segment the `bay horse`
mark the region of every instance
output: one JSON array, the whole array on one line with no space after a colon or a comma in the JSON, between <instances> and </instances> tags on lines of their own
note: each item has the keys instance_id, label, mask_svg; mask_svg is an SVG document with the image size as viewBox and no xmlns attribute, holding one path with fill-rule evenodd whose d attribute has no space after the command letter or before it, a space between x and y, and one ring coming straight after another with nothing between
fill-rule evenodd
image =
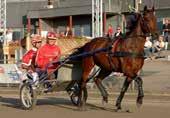
<instances>
[{"instance_id":1,"label":"bay horse","mask_svg":"<svg viewBox=\"0 0 170 118\"><path fill-rule=\"evenodd\" d=\"M142 78L137 73L141 70L144 63L144 45L147 32L148 33L155 35L157 32L156 17L154 13L154 6L152 9L148 9L145 5L144 9L143 14L139 13L136 13L136 22L137 23L133 24L133 27L130 32L129 31L124 39L120 38L116 39L116 41L115 42L111 41L107 38L101 37L95 38L91 41L83 46L84 47L79 48L79 53L85 52L89 52L100 49L110 47L111 44L113 46L107 50L109 51L100 52L92 54L94 55L83 57L82 60L82 65L83 71L82 76L82 80L80 84L80 88L79 99L80 99L79 108L82 110L84 110L86 102L87 97L87 93L86 84L89 78L89 74L95 65L99 66L101 70L99 72L95 79L95 82L97 86L100 91L104 101L107 102L108 96L107 92L101 82L106 77L113 72L119 72L123 73L126 77L122 88L119 97L117 98L116 105L116 110L120 110L121 108L121 103L125 93L133 79L134 80L135 80L138 86L138 89L137 104L141 106L143 102L143 99L144 95L142 83L143 83Z\"/></svg>"}]
</instances>

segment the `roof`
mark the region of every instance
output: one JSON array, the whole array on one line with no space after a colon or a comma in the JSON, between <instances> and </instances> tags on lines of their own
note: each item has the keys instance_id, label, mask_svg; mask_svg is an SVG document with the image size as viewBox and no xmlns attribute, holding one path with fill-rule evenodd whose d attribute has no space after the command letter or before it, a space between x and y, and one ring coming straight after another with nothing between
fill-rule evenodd
<instances>
[{"instance_id":1,"label":"roof","mask_svg":"<svg viewBox=\"0 0 170 118\"><path fill-rule=\"evenodd\" d=\"M46 1L47 3L47 0L7 0L7 3L16 2L33 2L42 1Z\"/></svg>"},{"instance_id":2,"label":"roof","mask_svg":"<svg viewBox=\"0 0 170 118\"><path fill-rule=\"evenodd\" d=\"M142 2L143 4L148 6L149 7L155 6L155 8L159 9L170 8L170 0L142 0Z\"/></svg>"},{"instance_id":3,"label":"roof","mask_svg":"<svg viewBox=\"0 0 170 118\"><path fill-rule=\"evenodd\" d=\"M76 15L80 15L91 14L92 8L91 10L91 5L87 5L85 6L70 7L60 8L45 9L35 10L30 10L27 15L29 18L45 18L56 17L63 16Z\"/></svg>"},{"instance_id":4,"label":"roof","mask_svg":"<svg viewBox=\"0 0 170 118\"><path fill-rule=\"evenodd\" d=\"M8 3L7 6L7 27L23 27L23 16L25 16L27 14L28 10L33 10L42 8L47 4L44 2L33 2L35 3L29 2L23 2L19 3L16 2L12 3Z\"/></svg>"}]
</instances>

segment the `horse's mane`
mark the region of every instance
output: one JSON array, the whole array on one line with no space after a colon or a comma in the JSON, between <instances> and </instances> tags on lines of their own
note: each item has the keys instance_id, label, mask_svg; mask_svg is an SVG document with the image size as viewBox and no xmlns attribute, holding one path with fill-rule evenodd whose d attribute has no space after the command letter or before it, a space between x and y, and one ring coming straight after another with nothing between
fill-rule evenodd
<instances>
[{"instance_id":1,"label":"horse's mane","mask_svg":"<svg viewBox=\"0 0 170 118\"><path fill-rule=\"evenodd\" d=\"M126 27L128 31L128 32L126 32L126 36L130 35L136 28L138 24L138 20L139 20L139 18L141 17L141 14L140 13L134 13L135 12L127 14L131 16L131 18L128 20L131 21L127 23L128 27ZM133 17L133 18L132 17ZM134 18L135 18L135 19Z\"/></svg>"}]
</instances>

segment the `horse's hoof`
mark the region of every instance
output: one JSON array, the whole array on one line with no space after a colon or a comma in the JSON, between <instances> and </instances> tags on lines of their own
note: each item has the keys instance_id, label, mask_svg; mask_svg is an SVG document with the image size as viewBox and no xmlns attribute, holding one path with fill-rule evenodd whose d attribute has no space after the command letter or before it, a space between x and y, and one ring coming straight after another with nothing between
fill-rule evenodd
<instances>
[{"instance_id":1,"label":"horse's hoof","mask_svg":"<svg viewBox=\"0 0 170 118\"><path fill-rule=\"evenodd\" d=\"M141 108L142 104L136 103L137 108Z\"/></svg>"},{"instance_id":2,"label":"horse's hoof","mask_svg":"<svg viewBox=\"0 0 170 118\"><path fill-rule=\"evenodd\" d=\"M128 113L132 113L129 109L125 110L126 109L122 110L121 108L117 108L116 110L115 108L115 112L121 112L125 113L123 112Z\"/></svg>"},{"instance_id":3,"label":"horse's hoof","mask_svg":"<svg viewBox=\"0 0 170 118\"><path fill-rule=\"evenodd\" d=\"M128 109L125 111L128 113L133 113Z\"/></svg>"},{"instance_id":4,"label":"horse's hoof","mask_svg":"<svg viewBox=\"0 0 170 118\"><path fill-rule=\"evenodd\" d=\"M87 108L85 107L78 107L78 111L87 111Z\"/></svg>"},{"instance_id":5,"label":"horse's hoof","mask_svg":"<svg viewBox=\"0 0 170 118\"><path fill-rule=\"evenodd\" d=\"M108 103L108 97L103 97L103 101L106 103Z\"/></svg>"},{"instance_id":6,"label":"horse's hoof","mask_svg":"<svg viewBox=\"0 0 170 118\"><path fill-rule=\"evenodd\" d=\"M107 101L103 99L102 101L102 105L105 106L108 104L108 101Z\"/></svg>"},{"instance_id":7,"label":"horse's hoof","mask_svg":"<svg viewBox=\"0 0 170 118\"><path fill-rule=\"evenodd\" d=\"M121 112L121 109L120 108L116 108L115 111L116 112Z\"/></svg>"},{"instance_id":8,"label":"horse's hoof","mask_svg":"<svg viewBox=\"0 0 170 118\"><path fill-rule=\"evenodd\" d=\"M117 106L116 104L116 107L115 112L120 112L122 110L121 106Z\"/></svg>"},{"instance_id":9,"label":"horse's hoof","mask_svg":"<svg viewBox=\"0 0 170 118\"><path fill-rule=\"evenodd\" d=\"M138 97L136 103L137 107L140 108L142 106L143 102L143 97Z\"/></svg>"}]
</instances>

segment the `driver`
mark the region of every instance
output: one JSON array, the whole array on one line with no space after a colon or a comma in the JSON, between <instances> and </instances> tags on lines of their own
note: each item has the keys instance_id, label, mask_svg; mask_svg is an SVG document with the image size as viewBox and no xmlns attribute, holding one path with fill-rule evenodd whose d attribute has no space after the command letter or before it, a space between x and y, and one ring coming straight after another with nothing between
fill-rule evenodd
<instances>
[{"instance_id":1,"label":"driver","mask_svg":"<svg viewBox=\"0 0 170 118\"><path fill-rule=\"evenodd\" d=\"M59 61L61 55L61 51L59 46L56 45L56 41L57 37L55 33L53 32L48 32L47 35L47 40L45 45L44 45L38 50L36 58L36 65L40 71L44 71L46 70L46 66L47 68L47 72L49 73L54 71L57 67L59 65L55 64L50 64L50 62L57 61ZM57 77L57 71L54 72L55 77ZM49 78L47 79L54 79L51 77ZM49 66L47 67L47 64Z\"/></svg>"},{"instance_id":2,"label":"driver","mask_svg":"<svg viewBox=\"0 0 170 118\"><path fill-rule=\"evenodd\" d=\"M27 70L27 72L31 74L33 77L34 82L38 77L38 75L35 71L35 59L37 51L41 46L42 42L42 39L40 35L36 34L34 35L33 35L31 39L32 49L31 49L27 52L25 53L22 59L22 65L21 63L22 68Z\"/></svg>"}]
</instances>

